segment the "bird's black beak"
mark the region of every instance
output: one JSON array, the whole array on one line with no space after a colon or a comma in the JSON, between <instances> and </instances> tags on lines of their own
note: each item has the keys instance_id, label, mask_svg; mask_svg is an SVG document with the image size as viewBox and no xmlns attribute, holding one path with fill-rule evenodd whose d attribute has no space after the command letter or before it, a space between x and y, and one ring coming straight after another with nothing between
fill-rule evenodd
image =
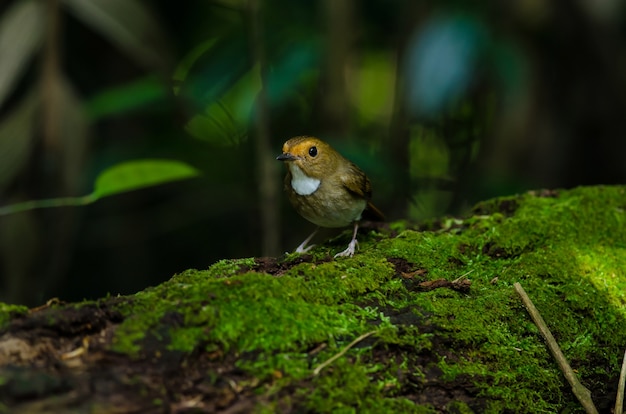
<instances>
[{"instance_id":1,"label":"bird's black beak","mask_svg":"<svg viewBox=\"0 0 626 414\"><path fill-rule=\"evenodd\" d=\"M293 161L299 158L289 153L284 153L275 158L277 159L275 160L284 161Z\"/></svg>"}]
</instances>

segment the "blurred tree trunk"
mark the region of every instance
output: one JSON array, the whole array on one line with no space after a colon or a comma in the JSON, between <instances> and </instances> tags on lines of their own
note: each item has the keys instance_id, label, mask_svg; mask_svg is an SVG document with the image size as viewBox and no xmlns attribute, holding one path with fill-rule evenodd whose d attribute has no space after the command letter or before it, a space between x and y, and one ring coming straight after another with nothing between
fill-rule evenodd
<instances>
[{"instance_id":1,"label":"blurred tree trunk","mask_svg":"<svg viewBox=\"0 0 626 414\"><path fill-rule=\"evenodd\" d=\"M416 5L411 4L405 12L405 16L399 16L396 24L398 28L397 39L395 45L396 67L394 98L391 120L389 130L389 138L387 147L395 166L393 170L394 177L392 183L393 189L391 193L399 201L393 204L394 210L388 213L388 217L408 217L411 198L415 190L412 186L410 172L410 158L411 120L407 103L407 76L405 68L405 58L409 39L413 32L416 22L407 16L419 16Z\"/></svg>"},{"instance_id":2,"label":"blurred tree trunk","mask_svg":"<svg viewBox=\"0 0 626 414\"><path fill-rule=\"evenodd\" d=\"M395 211L388 212L390 217L407 217L410 200L412 191L411 187L409 169L409 151L410 137L409 118L407 113L405 87L405 78L403 73L404 51L404 45L401 44L397 51L396 76L396 80L394 96L395 97L389 136L389 144L390 154L395 166L393 170L395 176L392 182L394 187L392 193L400 202L394 203Z\"/></svg>"},{"instance_id":3,"label":"blurred tree trunk","mask_svg":"<svg viewBox=\"0 0 626 414\"><path fill-rule=\"evenodd\" d=\"M324 1L325 20L327 24L327 49L325 75L325 83L322 93L322 118L325 132L344 138L348 137L350 133L350 105L346 87L346 75L350 62L354 31L353 25L354 4L352 0L328 0Z\"/></svg>"},{"instance_id":4,"label":"blurred tree trunk","mask_svg":"<svg viewBox=\"0 0 626 414\"><path fill-rule=\"evenodd\" d=\"M267 69L264 39L264 31L263 18L261 14L261 0L250 0L248 4L251 32L251 44L253 61L260 67L261 87L256 100L255 116L256 156L256 164L259 183L259 209L261 217L261 231L262 255L267 256L272 256L279 253L279 240L280 230L278 194L280 181L277 172L277 164L271 142L270 136L268 100L266 91Z\"/></svg>"},{"instance_id":5,"label":"blurred tree trunk","mask_svg":"<svg viewBox=\"0 0 626 414\"><path fill-rule=\"evenodd\" d=\"M73 172L72 165L78 161L67 154L76 154L73 148L67 148L68 139L64 134L68 104L61 66L62 52L61 34L63 25L60 0L48 0L47 22L41 75L41 144L37 160L39 164L37 182L36 198L44 198L71 195L75 189L70 180L77 180L78 176L66 173L68 169ZM39 236L43 242L44 256L47 260L39 262L41 267L39 273L40 298L34 299L32 289L25 303L39 303L45 296L45 292L54 287L63 288L66 273L72 250L71 243L76 217L76 209L59 209L48 211L42 211L35 215L40 219ZM73 143L79 148L85 143ZM69 125L69 128L78 128L78 125Z\"/></svg>"}]
</instances>

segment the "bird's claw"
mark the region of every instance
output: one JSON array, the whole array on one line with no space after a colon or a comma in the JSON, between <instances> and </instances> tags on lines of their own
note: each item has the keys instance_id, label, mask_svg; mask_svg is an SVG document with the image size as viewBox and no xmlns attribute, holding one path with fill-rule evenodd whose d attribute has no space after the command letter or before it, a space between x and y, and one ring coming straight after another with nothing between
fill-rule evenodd
<instances>
[{"instance_id":1,"label":"bird's claw","mask_svg":"<svg viewBox=\"0 0 626 414\"><path fill-rule=\"evenodd\" d=\"M315 245L311 245L307 247L307 245L311 240L317 233L319 229L319 227L311 234L296 248L295 253L306 253L312 249Z\"/></svg>"},{"instance_id":2,"label":"bird's claw","mask_svg":"<svg viewBox=\"0 0 626 414\"><path fill-rule=\"evenodd\" d=\"M301 245L296 248L295 253L299 253L300 254L309 252L312 248L316 246L317 245L312 245L305 247L305 245Z\"/></svg>"},{"instance_id":3,"label":"bird's claw","mask_svg":"<svg viewBox=\"0 0 626 414\"><path fill-rule=\"evenodd\" d=\"M355 254L355 249L358 248L358 241L354 238L349 244L347 248L343 251L334 255L334 258L341 257L351 257Z\"/></svg>"}]
</instances>

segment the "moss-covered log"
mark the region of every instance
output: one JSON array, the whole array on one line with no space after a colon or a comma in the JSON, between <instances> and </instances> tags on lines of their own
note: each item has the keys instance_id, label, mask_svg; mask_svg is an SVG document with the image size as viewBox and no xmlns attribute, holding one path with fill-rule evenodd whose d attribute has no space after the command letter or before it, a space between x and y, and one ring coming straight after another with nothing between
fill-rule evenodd
<instances>
[{"instance_id":1,"label":"moss-covered log","mask_svg":"<svg viewBox=\"0 0 626 414\"><path fill-rule=\"evenodd\" d=\"M361 233L361 249L353 258L331 259L350 237L348 232L304 255L220 261L206 270L189 270L134 295L73 304L54 303L35 309L0 305L0 411L11 412L408 412L578 412L582 410L514 291L513 283L520 282L534 301L583 384L590 389L599 411L607 413L613 402L626 340L626 187L590 187L564 191L546 191L492 200L477 205L470 217L441 219L415 230L400 222ZM315 370L340 352L323 369Z\"/></svg>"}]
</instances>

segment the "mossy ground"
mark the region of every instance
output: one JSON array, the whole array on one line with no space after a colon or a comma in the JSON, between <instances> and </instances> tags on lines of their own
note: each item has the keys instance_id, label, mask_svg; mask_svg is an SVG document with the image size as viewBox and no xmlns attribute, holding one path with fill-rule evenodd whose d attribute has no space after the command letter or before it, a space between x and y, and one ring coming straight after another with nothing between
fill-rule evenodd
<instances>
[{"instance_id":1,"label":"mossy ground","mask_svg":"<svg viewBox=\"0 0 626 414\"><path fill-rule=\"evenodd\" d=\"M11 318L16 316L25 314L28 310L28 308L24 306L16 305L11 305L3 303L0 303L0 327L1 327L7 324Z\"/></svg>"},{"instance_id":2,"label":"mossy ground","mask_svg":"<svg viewBox=\"0 0 626 414\"><path fill-rule=\"evenodd\" d=\"M189 364L193 356L202 355L201 373L211 385L228 384L231 394L248 398L247 410L259 412L494 412L583 412L512 287L519 281L537 306L582 382L590 389L597 405L606 411L613 402L626 336L626 187L587 187L567 191L532 193L480 203L468 218L442 220L431 224L428 230L415 231L398 222L386 230L362 232L359 252L352 258L330 259L348 241L348 232L313 250L310 255L221 261L206 270L189 270L160 285L107 305L120 315L105 350L134 359L160 361L176 354L175 364ZM471 280L469 292L444 288L424 290L422 282L438 279L453 280L463 276ZM372 333L315 375L314 369L341 351L357 337ZM161 405L164 399L154 397L154 405Z\"/></svg>"}]
</instances>

